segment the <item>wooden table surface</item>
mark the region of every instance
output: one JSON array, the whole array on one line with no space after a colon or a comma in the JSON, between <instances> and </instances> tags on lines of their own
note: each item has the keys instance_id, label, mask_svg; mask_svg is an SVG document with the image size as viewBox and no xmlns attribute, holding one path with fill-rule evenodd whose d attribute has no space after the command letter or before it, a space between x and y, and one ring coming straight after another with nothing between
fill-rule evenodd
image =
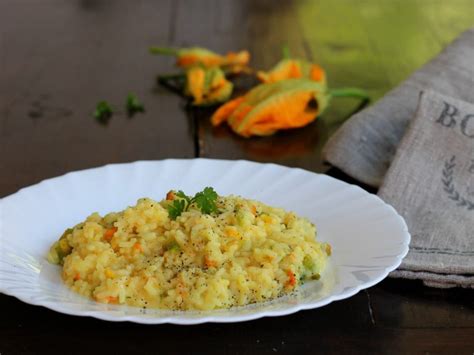
<instances>
[{"instance_id":1,"label":"wooden table surface","mask_svg":"<svg viewBox=\"0 0 474 355\"><path fill-rule=\"evenodd\" d=\"M230 1L208 0L202 1L0 0L0 197L13 193L20 188L66 172L111 163L148 159L204 157L253 160L295 166L318 172L327 172L329 168L321 163L320 150L327 138L356 107L356 102L339 100L321 119L305 128L261 139L240 139L226 128L212 129L209 123L210 110L186 110L185 100L155 85L156 74L173 71L173 59L150 56L146 49L151 45L183 46L202 45L221 52L246 48L252 52L252 66L267 69L279 59L282 46L288 44L292 54L319 62L328 70L330 87L354 86L366 88L375 101L438 52L462 31L474 25L474 0L410 0ZM112 323L89 318L73 317L23 303L12 297L0 295L0 354L51 352L95 352L198 353L390 353L397 354L422 353L472 354L474 350L474 291L461 289L442 290L425 287L414 281L388 279L350 298L319 309L304 311L286 317L268 318L237 324L208 324L188 327L169 325L150 326L127 323ZM146 104L146 113L129 120L123 113L116 114L107 126L100 125L90 115L96 103L104 98L120 108L128 92L134 92ZM348 177L331 168L328 173L348 181Z\"/></svg>"}]
</instances>

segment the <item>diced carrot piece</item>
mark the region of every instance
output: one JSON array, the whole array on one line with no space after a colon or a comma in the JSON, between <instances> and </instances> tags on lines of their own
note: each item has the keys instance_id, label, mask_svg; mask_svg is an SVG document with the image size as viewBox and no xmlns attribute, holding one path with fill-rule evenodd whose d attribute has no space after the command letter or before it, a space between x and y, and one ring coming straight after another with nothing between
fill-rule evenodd
<instances>
[{"instance_id":1,"label":"diced carrot piece","mask_svg":"<svg viewBox=\"0 0 474 355\"><path fill-rule=\"evenodd\" d=\"M217 262L208 258L208 256L205 256L204 261L204 262L206 266L206 267L210 268L211 267L215 267L217 266Z\"/></svg>"},{"instance_id":2,"label":"diced carrot piece","mask_svg":"<svg viewBox=\"0 0 474 355\"><path fill-rule=\"evenodd\" d=\"M117 232L118 228L117 227L113 227L109 229L107 229L104 233L104 238L106 241L110 241L113 237L116 232Z\"/></svg>"},{"instance_id":3,"label":"diced carrot piece","mask_svg":"<svg viewBox=\"0 0 474 355\"><path fill-rule=\"evenodd\" d=\"M257 214L257 210L255 205L252 205L250 209L253 215L255 216Z\"/></svg>"},{"instance_id":4,"label":"diced carrot piece","mask_svg":"<svg viewBox=\"0 0 474 355\"><path fill-rule=\"evenodd\" d=\"M290 287L294 287L296 284L296 278L294 273L290 270L289 271L288 269L287 274L289 278L288 283L287 281L287 285L292 286Z\"/></svg>"},{"instance_id":5,"label":"diced carrot piece","mask_svg":"<svg viewBox=\"0 0 474 355\"><path fill-rule=\"evenodd\" d=\"M143 251L141 244L138 242L136 242L133 246L134 249L141 252L142 251Z\"/></svg>"},{"instance_id":6,"label":"diced carrot piece","mask_svg":"<svg viewBox=\"0 0 474 355\"><path fill-rule=\"evenodd\" d=\"M118 301L118 297L114 296L110 296L105 299L107 302L108 303L117 303Z\"/></svg>"}]
</instances>

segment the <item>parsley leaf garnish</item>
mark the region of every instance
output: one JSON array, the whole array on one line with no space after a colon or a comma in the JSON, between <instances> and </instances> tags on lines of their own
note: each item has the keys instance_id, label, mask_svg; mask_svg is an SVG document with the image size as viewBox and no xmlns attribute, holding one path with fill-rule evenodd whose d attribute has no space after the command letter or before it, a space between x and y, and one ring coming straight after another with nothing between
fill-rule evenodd
<instances>
[{"instance_id":1,"label":"parsley leaf garnish","mask_svg":"<svg viewBox=\"0 0 474 355\"><path fill-rule=\"evenodd\" d=\"M203 214L209 214L218 212L216 201L218 196L214 189L210 187L206 187L203 191L199 192L193 197L188 196L181 190L176 192L175 195L178 199L173 200L167 207L170 218L174 220L184 212L188 210L190 205L194 204L200 209Z\"/></svg>"},{"instance_id":2,"label":"parsley leaf garnish","mask_svg":"<svg viewBox=\"0 0 474 355\"><path fill-rule=\"evenodd\" d=\"M126 107L128 115L131 117L136 113L139 112L143 112L145 111L143 103L142 104L134 94L130 93L127 97L126 103Z\"/></svg>"},{"instance_id":3,"label":"parsley leaf garnish","mask_svg":"<svg viewBox=\"0 0 474 355\"><path fill-rule=\"evenodd\" d=\"M216 201L218 196L212 187L206 187L203 191L196 194L193 199L197 206L200 208L202 213L207 214L217 212L217 208Z\"/></svg>"},{"instance_id":4,"label":"parsley leaf garnish","mask_svg":"<svg viewBox=\"0 0 474 355\"><path fill-rule=\"evenodd\" d=\"M183 211L185 210L186 204L185 200L179 199L180 200L175 200L167 207L170 218L174 220L179 216L180 216Z\"/></svg>"},{"instance_id":5,"label":"parsley leaf garnish","mask_svg":"<svg viewBox=\"0 0 474 355\"><path fill-rule=\"evenodd\" d=\"M108 102L104 100L105 101L101 101L97 104L93 114L96 119L100 122L103 123L107 123L112 116L113 112L112 108Z\"/></svg>"},{"instance_id":6,"label":"parsley leaf garnish","mask_svg":"<svg viewBox=\"0 0 474 355\"><path fill-rule=\"evenodd\" d=\"M187 203L190 204L192 199L183 192L184 191L178 190L180 191L176 192L176 196L177 196L185 200L186 200Z\"/></svg>"}]
</instances>

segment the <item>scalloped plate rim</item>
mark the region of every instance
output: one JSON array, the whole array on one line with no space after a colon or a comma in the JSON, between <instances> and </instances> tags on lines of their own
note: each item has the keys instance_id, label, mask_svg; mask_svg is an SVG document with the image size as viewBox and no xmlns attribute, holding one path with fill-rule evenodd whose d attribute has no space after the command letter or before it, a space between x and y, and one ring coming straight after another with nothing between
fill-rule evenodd
<instances>
[{"instance_id":1,"label":"scalloped plate rim","mask_svg":"<svg viewBox=\"0 0 474 355\"><path fill-rule=\"evenodd\" d=\"M205 316L193 318L187 318L179 315L187 313L183 311L176 316L166 317L142 317L134 315L128 316L111 316L103 311L75 311L61 305L61 303L53 304L33 300L27 297L10 292L0 285L0 293L14 297L23 302L31 305L43 307L61 313L74 316L90 317L107 321L118 322L124 321L145 324L164 324L193 325L211 322L216 323L230 323L254 320L266 317L275 317L289 315L304 310L319 308L334 302L352 297L362 290L372 287L386 278L390 272L398 268L403 259L408 254L411 237L404 219L394 208L379 197L364 190L359 186L345 182L325 174L317 173L298 167L290 167L274 163L263 163L241 159L232 160L226 159L196 158L168 158L159 160L140 160L128 162L111 163L100 166L71 171L63 174L45 179L33 184L20 188L16 192L0 198L0 208L6 200L28 189L48 182L52 182L68 176L90 171L104 169L108 167L131 165L138 165L142 163L160 163L171 161L188 163L193 161L224 162L234 164L240 162L247 164L265 166L275 166L279 168L301 171L334 180L375 198L381 205L389 209L400 224L403 235L403 251L396 255L396 262L385 268L379 277L374 278L336 294L332 294L316 301L304 304L300 303L278 310L271 310L251 313L239 316L238 314L230 316Z\"/></svg>"}]
</instances>

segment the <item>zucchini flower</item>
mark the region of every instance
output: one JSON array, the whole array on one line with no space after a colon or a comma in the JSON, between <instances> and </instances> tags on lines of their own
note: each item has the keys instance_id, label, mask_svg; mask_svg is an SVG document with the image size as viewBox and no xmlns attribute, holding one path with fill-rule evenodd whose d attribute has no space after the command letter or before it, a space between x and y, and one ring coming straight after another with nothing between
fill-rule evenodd
<instances>
[{"instance_id":1,"label":"zucchini flower","mask_svg":"<svg viewBox=\"0 0 474 355\"><path fill-rule=\"evenodd\" d=\"M226 121L234 132L244 137L249 137L253 135L264 136L274 134L277 130L296 128L304 126L311 122L326 109L330 98L325 85L315 81L306 79L289 79L271 83L261 84L251 90L245 95L232 100L221 106L213 115L211 119L212 124L216 126Z\"/></svg>"},{"instance_id":2,"label":"zucchini flower","mask_svg":"<svg viewBox=\"0 0 474 355\"><path fill-rule=\"evenodd\" d=\"M232 73L238 73L247 69L247 65L250 59L250 55L248 51L244 50L239 52L229 52L225 55L221 55L204 48L196 47L178 49L158 47L150 47L150 53L154 54L175 56L177 59L176 66L183 68L189 68L190 66L201 65L207 68L213 67L215 66L220 67Z\"/></svg>"},{"instance_id":3,"label":"zucchini flower","mask_svg":"<svg viewBox=\"0 0 474 355\"><path fill-rule=\"evenodd\" d=\"M331 99L337 97L351 97L361 99L365 101L370 99L364 90L353 88L344 88L332 90L328 90L325 84L306 78L302 79L287 79L274 82L261 84L255 87L243 96L234 99L226 103L216 110L211 119L212 126L217 126L226 121L232 130L243 137L272 135L279 130L290 129L302 127L312 122L325 111Z\"/></svg>"},{"instance_id":4,"label":"zucchini flower","mask_svg":"<svg viewBox=\"0 0 474 355\"><path fill-rule=\"evenodd\" d=\"M218 67L207 68L200 66L194 66L187 69L186 74L185 94L193 98L193 105L200 106L206 106L224 102L228 100L232 93L233 88L233 84L227 80L222 70Z\"/></svg>"},{"instance_id":5,"label":"zucchini flower","mask_svg":"<svg viewBox=\"0 0 474 355\"><path fill-rule=\"evenodd\" d=\"M287 79L304 78L312 80L320 83L326 86L326 75L323 69L318 65L305 60L289 59L282 59L277 65L268 72L258 71L257 74L258 79L264 83L271 83Z\"/></svg>"}]
</instances>

